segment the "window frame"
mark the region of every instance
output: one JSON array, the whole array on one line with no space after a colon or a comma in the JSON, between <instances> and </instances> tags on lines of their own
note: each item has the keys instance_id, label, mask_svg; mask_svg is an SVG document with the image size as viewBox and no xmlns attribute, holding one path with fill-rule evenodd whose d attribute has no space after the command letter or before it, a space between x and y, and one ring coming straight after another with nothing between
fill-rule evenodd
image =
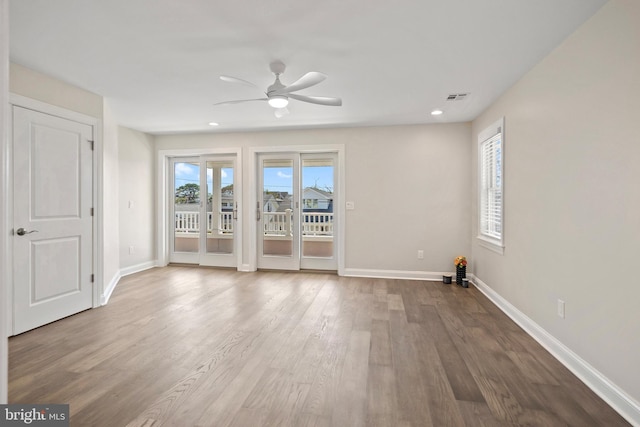
<instances>
[{"instance_id":1,"label":"window frame","mask_svg":"<svg viewBox=\"0 0 640 427\"><path fill-rule=\"evenodd\" d=\"M504 168L505 139L504 116L479 133L478 138L478 179L477 183L478 197L477 225L478 229L477 238L479 244L484 247L500 254L504 254L505 241L504 201L505 201ZM490 233L483 225L483 212L486 211L485 204L487 187L484 187L485 165L485 161L487 157L484 153L485 144L495 142L497 135L500 135L499 170L493 178L493 183L499 182L500 195L499 210L500 236L496 237L494 233ZM496 158L495 152L491 155ZM495 184L492 188L499 187ZM493 200L495 204L495 197Z\"/></svg>"}]
</instances>

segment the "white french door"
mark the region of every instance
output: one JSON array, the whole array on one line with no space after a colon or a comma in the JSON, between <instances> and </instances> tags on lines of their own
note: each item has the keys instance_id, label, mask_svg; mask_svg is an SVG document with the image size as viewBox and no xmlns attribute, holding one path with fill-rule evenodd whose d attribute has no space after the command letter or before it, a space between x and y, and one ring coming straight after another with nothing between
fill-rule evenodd
<instances>
[{"instance_id":1,"label":"white french door","mask_svg":"<svg viewBox=\"0 0 640 427\"><path fill-rule=\"evenodd\" d=\"M13 106L13 283L13 334L17 334L90 308L93 303L93 157L92 150L94 126L19 107Z\"/></svg>"},{"instance_id":2,"label":"white french door","mask_svg":"<svg viewBox=\"0 0 640 427\"><path fill-rule=\"evenodd\" d=\"M259 168L258 181L258 205L256 211L258 222L258 268L300 270L298 214L299 210L299 155L284 153L280 154L261 154L258 159Z\"/></svg>"},{"instance_id":3,"label":"white french door","mask_svg":"<svg viewBox=\"0 0 640 427\"><path fill-rule=\"evenodd\" d=\"M258 172L256 217L258 221L257 268L295 270L304 269L337 270L336 246L334 240L334 201L336 197L336 155L332 153L280 153L276 154L259 154L257 158Z\"/></svg>"},{"instance_id":4,"label":"white french door","mask_svg":"<svg viewBox=\"0 0 640 427\"><path fill-rule=\"evenodd\" d=\"M236 177L236 157L225 155L212 155L193 157L175 157L170 160L170 179L173 184L170 188L169 200L171 200L170 215L171 221L170 262L225 267L237 267L238 239L237 229L238 225L237 216L238 210Z\"/></svg>"}]
</instances>

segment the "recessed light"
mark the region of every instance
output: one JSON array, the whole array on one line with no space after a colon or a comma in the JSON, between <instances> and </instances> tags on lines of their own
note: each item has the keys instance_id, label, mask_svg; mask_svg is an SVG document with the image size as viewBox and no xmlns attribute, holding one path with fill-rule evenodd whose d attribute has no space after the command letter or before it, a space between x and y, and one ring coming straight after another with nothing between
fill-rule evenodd
<instances>
[{"instance_id":1,"label":"recessed light","mask_svg":"<svg viewBox=\"0 0 640 427\"><path fill-rule=\"evenodd\" d=\"M219 126L219 123L214 122L210 122L209 125L212 126Z\"/></svg>"},{"instance_id":2,"label":"recessed light","mask_svg":"<svg viewBox=\"0 0 640 427\"><path fill-rule=\"evenodd\" d=\"M442 115L443 113L443 111L438 109L436 109L431 112L431 115L437 116L438 115Z\"/></svg>"}]
</instances>

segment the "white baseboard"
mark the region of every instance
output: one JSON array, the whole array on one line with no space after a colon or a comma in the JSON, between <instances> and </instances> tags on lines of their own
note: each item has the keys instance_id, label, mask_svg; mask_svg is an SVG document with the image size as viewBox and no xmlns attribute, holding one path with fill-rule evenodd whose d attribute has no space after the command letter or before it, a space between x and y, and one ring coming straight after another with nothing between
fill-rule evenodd
<instances>
[{"instance_id":1,"label":"white baseboard","mask_svg":"<svg viewBox=\"0 0 640 427\"><path fill-rule=\"evenodd\" d=\"M640 426L640 404L628 395L605 376L558 340L501 296L480 279L472 275L470 281L489 299L508 316L591 389L622 416L633 425Z\"/></svg>"},{"instance_id":2,"label":"white baseboard","mask_svg":"<svg viewBox=\"0 0 640 427\"><path fill-rule=\"evenodd\" d=\"M243 272L252 272L256 271L254 267L253 270L250 265L251 264L241 264L241 265L238 269L238 271Z\"/></svg>"},{"instance_id":3,"label":"white baseboard","mask_svg":"<svg viewBox=\"0 0 640 427\"><path fill-rule=\"evenodd\" d=\"M103 294L101 297L100 305L102 306L107 304L120 279L125 276L153 268L157 266L157 260L151 261L124 268L119 270L117 274L114 276L105 289Z\"/></svg>"},{"instance_id":4,"label":"white baseboard","mask_svg":"<svg viewBox=\"0 0 640 427\"><path fill-rule=\"evenodd\" d=\"M390 279L420 280L433 281L443 281L443 275L451 275L455 276L455 273L447 272L437 272L415 271L391 270L356 269L352 268L344 268L344 276L351 277L383 278Z\"/></svg>"},{"instance_id":5,"label":"white baseboard","mask_svg":"<svg viewBox=\"0 0 640 427\"><path fill-rule=\"evenodd\" d=\"M121 278L122 277L139 272L156 267L158 263L154 260L152 261L151 261L120 269L119 273L120 273Z\"/></svg>"},{"instance_id":6,"label":"white baseboard","mask_svg":"<svg viewBox=\"0 0 640 427\"><path fill-rule=\"evenodd\" d=\"M118 272L111 280L104 290L103 294L101 296L100 303L101 307L107 304L109 299L116 287L121 277L120 273Z\"/></svg>"}]
</instances>

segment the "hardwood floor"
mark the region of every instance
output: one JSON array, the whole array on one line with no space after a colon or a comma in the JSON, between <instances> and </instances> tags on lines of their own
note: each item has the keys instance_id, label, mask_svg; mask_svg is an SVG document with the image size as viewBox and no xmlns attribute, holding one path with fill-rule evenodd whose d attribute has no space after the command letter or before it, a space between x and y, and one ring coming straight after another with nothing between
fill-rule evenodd
<instances>
[{"instance_id":1,"label":"hardwood floor","mask_svg":"<svg viewBox=\"0 0 640 427\"><path fill-rule=\"evenodd\" d=\"M70 403L71 426L388 426L620 426L629 425L616 413L475 289L433 282L336 277L329 274L262 272L252 273L185 267L154 269L123 278L107 306L79 314L9 339L10 367L9 399L11 403Z\"/></svg>"}]
</instances>

